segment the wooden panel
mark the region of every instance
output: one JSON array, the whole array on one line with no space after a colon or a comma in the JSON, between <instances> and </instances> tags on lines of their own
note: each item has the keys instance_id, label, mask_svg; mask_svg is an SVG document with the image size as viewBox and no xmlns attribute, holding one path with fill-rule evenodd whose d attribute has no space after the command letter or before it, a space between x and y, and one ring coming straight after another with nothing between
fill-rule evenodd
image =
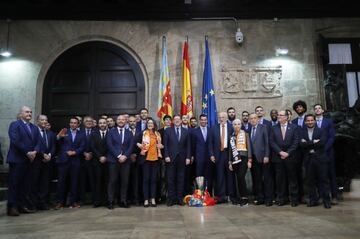
<instances>
[{"instance_id":1,"label":"wooden panel","mask_svg":"<svg viewBox=\"0 0 360 239\"><path fill-rule=\"evenodd\" d=\"M99 101L98 102L98 107L101 109L136 109L137 103L136 91L132 93L112 93L102 94L98 96Z\"/></svg>"},{"instance_id":2,"label":"wooden panel","mask_svg":"<svg viewBox=\"0 0 360 239\"><path fill-rule=\"evenodd\" d=\"M52 108L55 109L67 109L71 110L76 109L88 109L89 105L89 96L88 94L84 94L64 93L55 93L57 94L53 94L52 101Z\"/></svg>"},{"instance_id":3,"label":"wooden panel","mask_svg":"<svg viewBox=\"0 0 360 239\"><path fill-rule=\"evenodd\" d=\"M136 87L137 85L135 77L133 71L115 71L108 70L106 71L101 71L99 74L99 80L97 81L99 89L100 88L119 88Z\"/></svg>"},{"instance_id":4,"label":"wooden panel","mask_svg":"<svg viewBox=\"0 0 360 239\"><path fill-rule=\"evenodd\" d=\"M60 72L59 72L55 79L53 84L53 88L62 89L60 88L80 89L84 89L89 90L91 85L91 72L87 71L62 71Z\"/></svg>"}]
</instances>

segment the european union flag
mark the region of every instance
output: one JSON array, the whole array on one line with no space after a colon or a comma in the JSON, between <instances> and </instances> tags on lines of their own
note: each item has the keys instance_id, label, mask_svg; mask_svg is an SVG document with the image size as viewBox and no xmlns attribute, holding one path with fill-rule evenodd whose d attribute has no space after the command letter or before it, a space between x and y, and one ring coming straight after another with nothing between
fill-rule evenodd
<instances>
[{"instance_id":1,"label":"european union flag","mask_svg":"<svg viewBox=\"0 0 360 239\"><path fill-rule=\"evenodd\" d=\"M215 93L213 84L212 73L211 63L207 37L205 37L206 52L205 55L205 62L203 80L202 101L202 113L207 115L208 117L208 124L210 128L218 123L216 106Z\"/></svg>"}]
</instances>

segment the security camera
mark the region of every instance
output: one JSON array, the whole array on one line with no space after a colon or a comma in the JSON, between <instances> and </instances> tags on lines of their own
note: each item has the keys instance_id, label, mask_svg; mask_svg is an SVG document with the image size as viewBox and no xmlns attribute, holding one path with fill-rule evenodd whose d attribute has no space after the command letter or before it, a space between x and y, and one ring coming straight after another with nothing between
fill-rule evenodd
<instances>
[{"instance_id":1,"label":"security camera","mask_svg":"<svg viewBox=\"0 0 360 239\"><path fill-rule=\"evenodd\" d=\"M243 42L244 38L244 36L240 29L241 28L238 28L235 34L235 39L238 44L241 44Z\"/></svg>"}]
</instances>

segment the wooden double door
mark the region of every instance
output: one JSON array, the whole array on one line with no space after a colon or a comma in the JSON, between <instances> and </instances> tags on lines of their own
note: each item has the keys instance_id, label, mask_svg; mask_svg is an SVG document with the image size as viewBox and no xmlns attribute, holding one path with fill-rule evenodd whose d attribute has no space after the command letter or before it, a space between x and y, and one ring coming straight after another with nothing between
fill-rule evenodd
<instances>
[{"instance_id":1,"label":"wooden double door","mask_svg":"<svg viewBox=\"0 0 360 239\"><path fill-rule=\"evenodd\" d=\"M114 117L122 113L136 114L145 104L145 90L144 77L137 61L125 50L113 44L99 41L92 41L77 45L69 49L59 56L50 68L45 79L43 91L43 103L42 112L47 115L55 131L68 126L69 117L77 115L81 116L90 115L97 119L100 115L105 114Z\"/></svg>"}]
</instances>

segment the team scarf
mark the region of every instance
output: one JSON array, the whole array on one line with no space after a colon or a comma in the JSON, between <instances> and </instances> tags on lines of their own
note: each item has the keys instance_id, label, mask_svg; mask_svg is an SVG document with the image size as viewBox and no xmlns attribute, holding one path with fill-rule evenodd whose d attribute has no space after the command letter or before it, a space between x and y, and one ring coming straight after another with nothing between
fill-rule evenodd
<instances>
[{"instance_id":1,"label":"team scarf","mask_svg":"<svg viewBox=\"0 0 360 239\"><path fill-rule=\"evenodd\" d=\"M150 144L150 130L144 130L143 133L142 140L142 144L146 147L140 151L143 156L149 150ZM157 139L156 141L156 145L160 143L161 145L161 136L159 132L155 131L154 132L155 134ZM162 157L160 148L156 150L158 150L158 156L161 157Z\"/></svg>"},{"instance_id":2,"label":"team scarf","mask_svg":"<svg viewBox=\"0 0 360 239\"><path fill-rule=\"evenodd\" d=\"M239 157L239 151L247 151L247 147L246 134L244 130L240 130L240 131L236 136L234 132L230 139L230 145L232 150L233 158L238 157Z\"/></svg>"}]
</instances>

